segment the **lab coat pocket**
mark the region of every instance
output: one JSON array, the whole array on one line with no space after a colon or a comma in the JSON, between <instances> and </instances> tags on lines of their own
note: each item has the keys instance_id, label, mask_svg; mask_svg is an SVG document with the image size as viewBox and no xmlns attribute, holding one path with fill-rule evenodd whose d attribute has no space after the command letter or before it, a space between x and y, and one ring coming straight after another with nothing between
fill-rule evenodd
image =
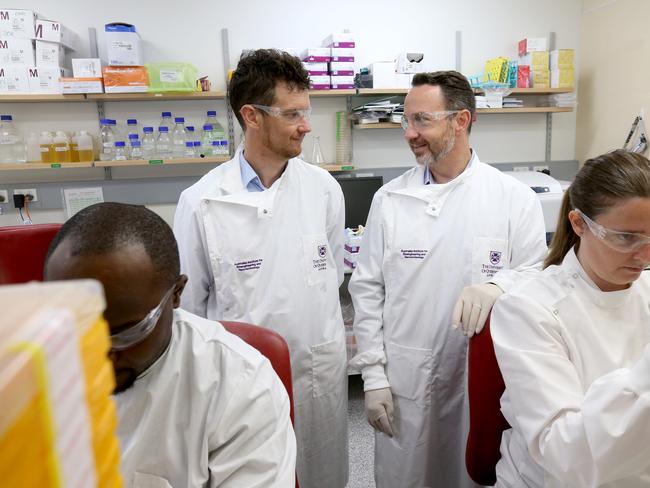
<instances>
[{"instance_id":1,"label":"lab coat pocket","mask_svg":"<svg viewBox=\"0 0 650 488\"><path fill-rule=\"evenodd\" d=\"M490 280L495 274L503 269L508 269L509 258L508 247L508 241L505 239L499 239L483 237L475 237L473 242L472 259L472 270L471 283L474 285L484 283Z\"/></svg>"},{"instance_id":2,"label":"lab coat pocket","mask_svg":"<svg viewBox=\"0 0 650 488\"><path fill-rule=\"evenodd\" d=\"M304 268L308 286L318 285L326 282L327 276L333 272L335 273L334 262L332 251L329 245L326 234L312 234L302 236Z\"/></svg>"},{"instance_id":3,"label":"lab coat pocket","mask_svg":"<svg viewBox=\"0 0 650 488\"><path fill-rule=\"evenodd\" d=\"M173 488L171 484L165 479L154 475L136 472L133 478L133 488Z\"/></svg>"},{"instance_id":4,"label":"lab coat pocket","mask_svg":"<svg viewBox=\"0 0 650 488\"><path fill-rule=\"evenodd\" d=\"M387 358L386 369L387 377L393 394L407 399L422 405L430 405L433 359L432 350L404 346L388 341L386 349Z\"/></svg>"},{"instance_id":5,"label":"lab coat pocket","mask_svg":"<svg viewBox=\"0 0 650 488\"><path fill-rule=\"evenodd\" d=\"M326 395L338 389L345 380L347 358L344 340L338 339L320 344L311 347L312 365L312 397L317 398Z\"/></svg>"}]
</instances>

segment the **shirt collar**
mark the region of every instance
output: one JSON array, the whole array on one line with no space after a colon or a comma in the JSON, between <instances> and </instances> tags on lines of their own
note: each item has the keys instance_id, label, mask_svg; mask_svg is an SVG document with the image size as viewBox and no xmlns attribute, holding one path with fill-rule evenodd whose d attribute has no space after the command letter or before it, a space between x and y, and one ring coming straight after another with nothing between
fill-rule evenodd
<instances>
[{"instance_id":1,"label":"shirt collar","mask_svg":"<svg viewBox=\"0 0 650 488\"><path fill-rule=\"evenodd\" d=\"M266 190L259 177L255 172L251 165L247 161L244 156L244 151L242 150L239 154L240 169L242 182L243 186L249 191L262 191Z\"/></svg>"},{"instance_id":2,"label":"shirt collar","mask_svg":"<svg viewBox=\"0 0 650 488\"><path fill-rule=\"evenodd\" d=\"M437 184L433 177L429 168L428 165L424 165L423 185L427 185L432 184ZM470 147L471 154L471 158L463 172L467 171L474 163L476 158L475 152Z\"/></svg>"}]
</instances>

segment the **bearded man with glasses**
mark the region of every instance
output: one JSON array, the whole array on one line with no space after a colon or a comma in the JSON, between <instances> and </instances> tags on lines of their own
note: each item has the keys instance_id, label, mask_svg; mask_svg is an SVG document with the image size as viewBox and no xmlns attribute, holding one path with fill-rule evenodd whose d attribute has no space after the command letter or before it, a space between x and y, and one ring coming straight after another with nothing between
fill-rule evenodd
<instances>
[{"instance_id":1,"label":"bearded man with glasses","mask_svg":"<svg viewBox=\"0 0 650 488\"><path fill-rule=\"evenodd\" d=\"M177 247L171 228L157 215L144 207L114 203L102 203L83 209L64 224L50 246L45 265L45 280L95 279L103 284L107 307L104 314L111 333L110 357L115 371L116 385L114 392L118 413L118 433L122 454L121 465L126 487L211 487L270 486L294 487L296 446L289 413L290 407L287 393L268 360L253 348L225 330L221 324L201 318L178 308L187 277L181 274Z\"/></svg>"},{"instance_id":2,"label":"bearded man with glasses","mask_svg":"<svg viewBox=\"0 0 650 488\"><path fill-rule=\"evenodd\" d=\"M308 74L298 58L277 50L261 49L246 54L241 58L228 86L229 102L246 138L232 159L211 171L181 194L174 221L174 231L179 243L182 270L190 277L181 305L197 315L219 320L244 321L272 329L284 337L290 349L294 392L295 426L298 448L297 471L300 488L345 488L348 479L347 381L345 333L339 300L339 287L343 280L344 226L344 205L341 187L327 171L298 159L305 135L311 131Z\"/></svg>"},{"instance_id":3,"label":"bearded man with glasses","mask_svg":"<svg viewBox=\"0 0 650 488\"><path fill-rule=\"evenodd\" d=\"M419 164L380 189L374 196L355 272L349 286L355 309L354 329L359 351L351 363L361 369L364 382L366 414L375 431L375 480L378 488L413 487L463 488L472 485L464 466L467 415L465 411L465 373L467 337L451 330L452 322L468 336L480 330L496 297L515 280L514 268L541 263L546 253L544 222L540 203L531 189L479 160L476 151L470 147L469 136L475 113L474 93L464 76L454 71L417 74L405 100L402 124L405 139Z\"/></svg>"}]
</instances>

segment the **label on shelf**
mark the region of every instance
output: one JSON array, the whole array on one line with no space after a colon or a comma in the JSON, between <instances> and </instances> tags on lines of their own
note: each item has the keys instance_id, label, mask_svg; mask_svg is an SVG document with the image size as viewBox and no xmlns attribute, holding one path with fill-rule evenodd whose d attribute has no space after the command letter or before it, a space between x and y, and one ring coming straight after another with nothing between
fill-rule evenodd
<instances>
[{"instance_id":1,"label":"label on shelf","mask_svg":"<svg viewBox=\"0 0 650 488\"><path fill-rule=\"evenodd\" d=\"M60 163L54 163L49 166L52 168L60 168L62 167Z\"/></svg>"},{"instance_id":2,"label":"label on shelf","mask_svg":"<svg viewBox=\"0 0 650 488\"><path fill-rule=\"evenodd\" d=\"M159 159L155 160L149 160L149 162L147 162L151 165L158 165L163 164L163 160Z\"/></svg>"}]
</instances>

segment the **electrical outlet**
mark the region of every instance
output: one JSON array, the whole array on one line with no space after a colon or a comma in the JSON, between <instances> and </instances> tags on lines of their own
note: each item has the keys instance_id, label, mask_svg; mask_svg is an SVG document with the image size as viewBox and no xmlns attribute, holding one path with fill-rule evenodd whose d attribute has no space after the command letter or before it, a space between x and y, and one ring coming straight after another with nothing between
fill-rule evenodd
<instances>
[{"instance_id":1,"label":"electrical outlet","mask_svg":"<svg viewBox=\"0 0 650 488\"><path fill-rule=\"evenodd\" d=\"M530 168L527 166L514 166L513 169L513 171L529 171Z\"/></svg>"},{"instance_id":2,"label":"electrical outlet","mask_svg":"<svg viewBox=\"0 0 650 488\"><path fill-rule=\"evenodd\" d=\"M8 203L8 191L6 190L0 190L0 204L4 204Z\"/></svg>"},{"instance_id":3,"label":"electrical outlet","mask_svg":"<svg viewBox=\"0 0 650 488\"><path fill-rule=\"evenodd\" d=\"M533 166L533 170L537 172L541 172L545 170L547 171L549 170L549 166L545 165L540 165L536 166Z\"/></svg>"},{"instance_id":4,"label":"electrical outlet","mask_svg":"<svg viewBox=\"0 0 650 488\"><path fill-rule=\"evenodd\" d=\"M31 198L30 202L34 202L38 201L38 197L36 189L14 189L13 192L14 195L32 195L33 198Z\"/></svg>"}]
</instances>

